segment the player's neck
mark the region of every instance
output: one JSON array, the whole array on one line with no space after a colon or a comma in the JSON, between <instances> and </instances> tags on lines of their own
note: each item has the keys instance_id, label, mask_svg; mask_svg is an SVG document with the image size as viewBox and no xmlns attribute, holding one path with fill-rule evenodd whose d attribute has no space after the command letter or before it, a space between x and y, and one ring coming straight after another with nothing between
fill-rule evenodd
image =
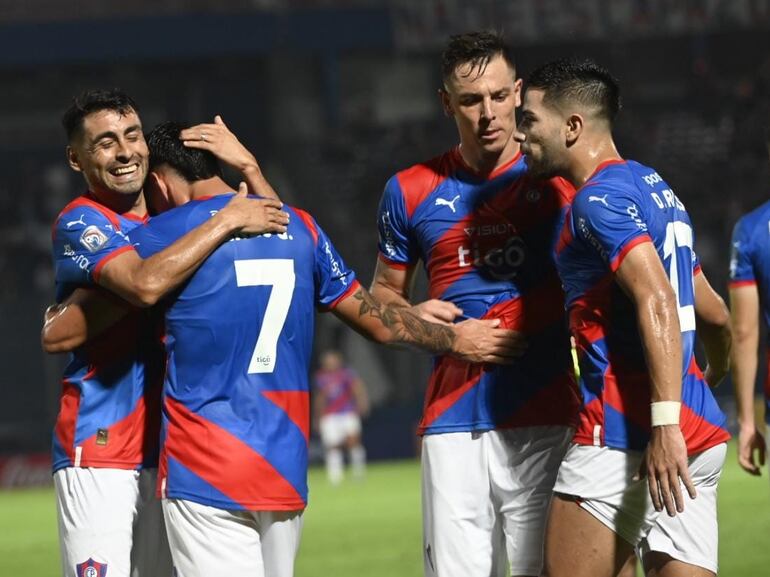
<instances>
[{"instance_id":1,"label":"player's neck","mask_svg":"<svg viewBox=\"0 0 770 577\"><path fill-rule=\"evenodd\" d=\"M195 200L203 198L225 194L232 192L232 188L222 179L218 177L212 177L212 178L196 181L190 184L190 200Z\"/></svg>"},{"instance_id":2,"label":"player's neck","mask_svg":"<svg viewBox=\"0 0 770 577\"><path fill-rule=\"evenodd\" d=\"M104 190L100 190L99 192L89 191L89 195L100 203L118 214L131 214L143 218L147 215L147 209L144 195L142 191L135 194L127 194Z\"/></svg>"},{"instance_id":3,"label":"player's neck","mask_svg":"<svg viewBox=\"0 0 770 577\"><path fill-rule=\"evenodd\" d=\"M478 147L465 145L461 142L459 149L462 158L465 164L476 173L480 175L485 175L490 174L500 167L511 161L520 152L520 147L518 142L511 138L504 148L499 153L489 153Z\"/></svg>"},{"instance_id":4,"label":"player's neck","mask_svg":"<svg viewBox=\"0 0 770 577\"><path fill-rule=\"evenodd\" d=\"M602 137L591 139L578 145L578 147L574 154L572 162L569 168L569 176L566 178L577 188L581 187L596 171L599 166L603 163L610 160L622 160L621 156L617 150L611 135L606 135Z\"/></svg>"}]
</instances>

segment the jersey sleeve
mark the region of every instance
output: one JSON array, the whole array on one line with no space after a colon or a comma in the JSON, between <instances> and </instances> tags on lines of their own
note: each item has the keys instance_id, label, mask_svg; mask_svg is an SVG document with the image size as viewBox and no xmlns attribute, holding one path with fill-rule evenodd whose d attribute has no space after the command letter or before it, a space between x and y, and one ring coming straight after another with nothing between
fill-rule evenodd
<instances>
[{"instance_id":1,"label":"jersey sleeve","mask_svg":"<svg viewBox=\"0 0 770 577\"><path fill-rule=\"evenodd\" d=\"M133 230L129 234L130 239L140 257L146 259L161 251L174 242L168 233L160 220L152 219L148 223Z\"/></svg>"},{"instance_id":2,"label":"jersey sleeve","mask_svg":"<svg viewBox=\"0 0 770 577\"><path fill-rule=\"evenodd\" d=\"M745 219L740 219L733 229L729 281L729 287L735 287L745 285L756 284L756 280L753 263L752 254L752 246L750 232Z\"/></svg>"},{"instance_id":3,"label":"jersey sleeve","mask_svg":"<svg viewBox=\"0 0 770 577\"><path fill-rule=\"evenodd\" d=\"M395 175L387 183L379 205L377 221L379 241L378 246L380 259L389 265L402 268L417 261L416 252L410 241L409 225L403 193Z\"/></svg>"},{"instance_id":4,"label":"jersey sleeve","mask_svg":"<svg viewBox=\"0 0 770 577\"><path fill-rule=\"evenodd\" d=\"M105 264L118 255L134 249L128 237L104 214L94 207L81 205L62 213L55 224L53 232L53 253L56 282L83 285L98 284L99 275Z\"/></svg>"},{"instance_id":5,"label":"jersey sleeve","mask_svg":"<svg viewBox=\"0 0 770 577\"><path fill-rule=\"evenodd\" d=\"M619 268L625 255L635 246L643 242L651 242L641 204L633 193L623 189L619 190L601 186L592 186L577 196L573 207L572 216L575 235L597 251L614 273Z\"/></svg>"},{"instance_id":6,"label":"jersey sleeve","mask_svg":"<svg viewBox=\"0 0 770 577\"><path fill-rule=\"evenodd\" d=\"M348 268L326 234L318 225L314 222L317 233L317 242L315 252L315 267L316 301L317 305L326 309L331 309L340 301L353 292L360 286L352 269Z\"/></svg>"}]
</instances>

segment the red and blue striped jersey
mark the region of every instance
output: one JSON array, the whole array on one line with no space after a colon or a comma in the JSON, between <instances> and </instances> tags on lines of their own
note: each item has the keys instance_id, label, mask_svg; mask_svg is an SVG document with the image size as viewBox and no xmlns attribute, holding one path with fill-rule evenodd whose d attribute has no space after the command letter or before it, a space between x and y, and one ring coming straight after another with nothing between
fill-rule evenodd
<instances>
[{"instance_id":1,"label":"red and blue striped jersey","mask_svg":"<svg viewBox=\"0 0 770 577\"><path fill-rule=\"evenodd\" d=\"M419 432L424 434L544 425L574 425L579 404L564 313L563 295L552 257L561 222L574 190L562 179L539 184L528 177L524 160L520 154L488 176L480 176L465 165L457 147L439 157L397 173L387 183L378 213L380 259L393 268L406 268L422 261L428 278L430 297L450 301L462 309L465 317L502 319L502 326L526 333L529 345L526 355L509 366L470 364L447 356L435 357Z\"/></svg>"},{"instance_id":2,"label":"red and blue striped jersey","mask_svg":"<svg viewBox=\"0 0 770 577\"><path fill-rule=\"evenodd\" d=\"M701 272L693 247L693 232L687 210L668 185L654 170L632 161L609 161L601 164L576 194L557 246L557 265L565 289L571 329L577 344L583 405L575 438L576 443L642 451L647 446L650 432L650 383L633 304L613 279L627 252L641 243L652 242L667 273L677 298L683 350L681 428L690 454L697 453L728 439L725 420L695 360L695 319L693 277Z\"/></svg>"},{"instance_id":3,"label":"red and blue striped jersey","mask_svg":"<svg viewBox=\"0 0 770 577\"><path fill-rule=\"evenodd\" d=\"M766 328L770 326L770 200L742 217L735 225L732 238L732 252L730 264L730 277L729 284L730 288L748 285L756 285L760 298L762 313ZM765 412L766 423L770 424L770 350L768 350L765 361L765 378L764 387L766 407Z\"/></svg>"},{"instance_id":4,"label":"red and blue striped jersey","mask_svg":"<svg viewBox=\"0 0 770 577\"><path fill-rule=\"evenodd\" d=\"M263 510L298 510L306 507L309 422L309 365L313 339L315 306L329 310L359 287L353 272L347 268L324 232L306 212L286 207L292 218L286 233L232 239L218 248L169 300L166 315L167 370L164 389L159 480L161 497L185 499L224 509ZM146 257L158 252L209 218L230 201L231 193L191 202L160 215L129 234L140 255Z\"/></svg>"},{"instance_id":5,"label":"red and blue striped jersey","mask_svg":"<svg viewBox=\"0 0 770 577\"><path fill-rule=\"evenodd\" d=\"M323 398L323 415L352 413L356 411L357 407L354 392L354 385L358 377L354 370L347 367L334 370L327 370L319 369L316 373L314 379L314 394L319 395Z\"/></svg>"},{"instance_id":6,"label":"red and blue striped jersey","mask_svg":"<svg viewBox=\"0 0 770 577\"><path fill-rule=\"evenodd\" d=\"M67 466L130 469L157 466L160 417L160 397L164 360L159 316L149 310L134 310L115 325L72 353L63 375L60 408L53 435L53 471ZM126 234L145 220L130 214L119 215L86 194L69 203L61 212L54 224L52 234L57 302L62 302L78 287L97 288L99 275L105 264L117 255L133 249Z\"/></svg>"}]
</instances>

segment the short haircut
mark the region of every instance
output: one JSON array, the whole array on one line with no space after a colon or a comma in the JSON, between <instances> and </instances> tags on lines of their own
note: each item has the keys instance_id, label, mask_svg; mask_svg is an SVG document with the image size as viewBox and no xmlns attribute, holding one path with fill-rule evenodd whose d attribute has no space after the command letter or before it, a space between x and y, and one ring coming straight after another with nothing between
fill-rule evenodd
<instances>
[{"instance_id":1,"label":"short haircut","mask_svg":"<svg viewBox=\"0 0 770 577\"><path fill-rule=\"evenodd\" d=\"M531 73L526 82L526 89L538 89L544 92L544 102L574 102L597 109L599 115L612 124L621 108L620 88L618 82L607 70L591 60L559 59L541 66Z\"/></svg>"},{"instance_id":2,"label":"short haircut","mask_svg":"<svg viewBox=\"0 0 770 577\"><path fill-rule=\"evenodd\" d=\"M188 182L193 182L223 175L217 158L209 151L188 147L183 144L179 137L183 128L181 124L169 121L157 125L147 136L147 141L150 153L149 162L150 170L165 164L174 170Z\"/></svg>"},{"instance_id":3,"label":"short haircut","mask_svg":"<svg viewBox=\"0 0 770 577\"><path fill-rule=\"evenodd\" d=\"M103 110L112 110L117 112L121 115L126 115L132 112L138 112L138 107L132 98L120 89L115 88L107 90L86 90L73 99L72 103L62 116L62 123L67 136L68 142L72 142L75 136L79 135L83 125L83 119L90 114Z\"/></svg>"},{"instance_id":4,"label":"short haircut","mask_svg":"<svg viewBox=\"0 0 770 577\"><path fill-rule=\"evenodd\" d=\"M442 56L442 76L444 83L448 81L459 65L470 63L471 67L468 76L476 69L478 76L482 74L491 59L498 55L502 56L511 69L515 72L515 63L511 52L501 34L493 31L480 31L451 36Z\"/></svg>"}]
</instances>

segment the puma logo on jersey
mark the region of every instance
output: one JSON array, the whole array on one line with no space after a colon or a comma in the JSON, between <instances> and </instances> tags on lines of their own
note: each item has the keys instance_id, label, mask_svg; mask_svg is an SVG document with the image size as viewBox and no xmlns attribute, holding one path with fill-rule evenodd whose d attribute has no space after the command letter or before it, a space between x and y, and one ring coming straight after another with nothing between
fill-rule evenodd
<instances>
[{"instance_id":1,"label":"puma logo on jersey","mask_svg":"<svg viewBox=\"0 0 770 577\"><path fill-rule=\"evenodd\" d=\"M588 201L591 202L598 201L602 203L606 206L608 207L608 204L606 200L608 194L605 194L605 195L601 197L593 195L589 196Z\"/></svg>"},{"instance_id":2,"label":"puma logo on jersey","mask_svg":"<svg viewBox=\"0 0 770 577\"><path fill-rule=\"evenodd\" d=\"M454 214L456 211L454 204L460 197L458 193L451 201L441 198L437 198L435 201L435 206L447 206L451 209Z\"/></svg>"},{"instance_id":3,"label":"puma logo on jersey","mask_svg":"<svg viewBox=\"0 0 770 577\"><path fill-rule=\"evenodd\" d=\"M85 214L81 214L79 218L79 219L67 222L65 227L69 228L77 224L82 224L80 225L86 226L87 223L83 220Z\"/></svg>"}]
</instances>

